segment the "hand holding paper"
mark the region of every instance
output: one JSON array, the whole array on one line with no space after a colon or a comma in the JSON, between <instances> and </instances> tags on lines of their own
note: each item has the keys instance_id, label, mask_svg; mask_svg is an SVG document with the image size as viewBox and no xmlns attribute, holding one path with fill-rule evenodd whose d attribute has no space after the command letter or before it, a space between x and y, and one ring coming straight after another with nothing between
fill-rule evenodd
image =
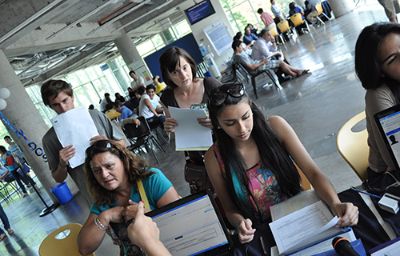
<instances>
[{"instance_id":1,"label":"hand holding paper","mask_svg":"<svg viewBox=\"0 0 400 256\"><path fill-rule=\"evenodd\" d=\"M64 160L68 160L72 169L84 163L85 157L85 151L90 145L90 139L98 135L98 132L93 120L90 115L87 109L83 108L76 108L56 116L52 121L53 126L57 136L60 142L64 149L60 151L60 158L63 153ZM72 151L76 152L73 155ZM72 146L72 149L69 147Z\"/></svg>"},{"instance_id":2,"label":"hand holding paper","mask_svg":"<svg viewBox=\"0 0 400 256\"><path fill-rule=\"evenodd\" d=\"M175 128L176 151L184 150L187 151L207 150L212 144L212 139L211 130L199 124L198 119L201 118L207 118L207 112L203 109L188 109L169 107L169 109L172 118L176 120L177 125Z\"/></svg>"}]
</instances>

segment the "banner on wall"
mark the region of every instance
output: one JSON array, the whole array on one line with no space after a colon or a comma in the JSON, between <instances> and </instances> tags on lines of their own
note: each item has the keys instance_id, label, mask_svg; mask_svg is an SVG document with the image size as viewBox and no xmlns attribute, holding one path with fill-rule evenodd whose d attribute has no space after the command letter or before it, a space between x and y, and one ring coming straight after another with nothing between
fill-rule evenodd
<instances>
[{"instance_id":1,"label":"banner on wall","mask_svg":"<svg viewBox=\"0 0 400 256\"><path fill-rule=\"evenodd\" d=\"M203 30L209 41L217 54L220 55L225 51L231 48L232 38L228 31L228 28L221 22L222 23L217 23L209 26L207 27Z\"/></svg>"}]
</instances>

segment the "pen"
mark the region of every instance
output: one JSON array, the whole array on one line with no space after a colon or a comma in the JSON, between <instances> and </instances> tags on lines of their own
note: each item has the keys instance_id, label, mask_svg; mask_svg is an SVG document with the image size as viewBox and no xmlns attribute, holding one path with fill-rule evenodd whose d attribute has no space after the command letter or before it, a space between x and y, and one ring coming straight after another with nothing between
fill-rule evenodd
<instances>
[{"instance_id":1,"label":"pen","mask_svg":"<svg viewBox=\"0 0 400 256\"><path fill-rule=\"evenodd\" d=\"M364 194L369 195L371 197L379 199L381 198L381 196L374 194L358 189L354 187L351 187L351 190Z\"/></svg>"}]
</instances>

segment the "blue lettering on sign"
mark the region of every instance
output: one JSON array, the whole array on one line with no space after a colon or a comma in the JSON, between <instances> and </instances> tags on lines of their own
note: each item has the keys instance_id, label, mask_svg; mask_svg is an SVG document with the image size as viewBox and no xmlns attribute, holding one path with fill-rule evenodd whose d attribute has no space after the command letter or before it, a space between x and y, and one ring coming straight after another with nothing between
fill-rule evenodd
<instances>
[{"instance_id":1,"label":"blue lettering on sign","mask_svg":"<svg viewBox=\"0 0 400 256\"><path fill-rule=\"evenodd\" d=\"M34 142L29 140L22 129L18 129L6 118L2 112L0 112L0 118L3 122L8 128L8 129L16 134L18 138L23 138L30 150L34 152L36 156L41 157L46 163L47 161L47 157L42 148L37 146L38 145Z\"/></svg>"}]
</instances>

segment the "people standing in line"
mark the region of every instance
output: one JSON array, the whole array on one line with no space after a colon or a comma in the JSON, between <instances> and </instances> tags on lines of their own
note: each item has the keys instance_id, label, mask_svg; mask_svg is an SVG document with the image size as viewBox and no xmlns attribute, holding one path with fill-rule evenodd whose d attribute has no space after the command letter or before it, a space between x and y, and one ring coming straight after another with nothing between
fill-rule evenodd
<instances>
[{"instance_id":1,"label":"people standing in line","mask_svg":"<svg viewBox=\"0 0 400 256\"><path fill-rule=\"evenodd\" d=\"M398 21L397 16L397 12L399 12L400 10L400 8L398 0L378 0L378 1L382 6L384 9L386 15L390 22L394 22L397 23Z\"/></svg>"},{"instance_id":2,"label":"people standing in line","mask_svg":"<svg viewBox=\"0 0 400 256\"><path fill-rule=\"evenodd\" d=\"M374 115L377 113L396 105L400 104L400 71L400 60L399 56L400 44L400 25L397 23L375 23L364 28L358 37L355 48L355 71L363 86L366 90L365 99L366 126L368 133L368 137L369 155L368 159L369 165L367 173L368 179L368 183L379 187L381 182L384 182L385 173L390 171L394 175L399 178L400 174L386 146L385 142L375 121Z\"/></svg>"},{"instance_id":3,"label":"people standing in line","mask_svg":"<svg viewBox=\"0 0 400 256\"><path fill-rule=\"evenodd\" d=\"M167 89L165 89L161 97L161 101L167 116L164 125L165 131L169 133L175 132L175 127L179 125L175 119L171 118L168 114L168 107L190 108L193 104L207 104L209 98L212 90L220 85L219 81L212 77L200 78L196 76L197 70L196 64L192 57L182 48L173 47L166 50L160 57L160 67L163 79L167 85ZM189 151L185 152L186 160L186 166L194 165L199 168L203 169L205 180L207 176L205 171L203 159L204 151ZM200 184L192 176L190 172L185 177L191 188L192 193L206 190L209 184L205 182ZM210 118L197 118L198 124L211 129L212 127ZM186 167L185 171L190 171Z\"/></svg>"},{"instance_id":4,"label":"people standing in line","mask_svg":"<svg viewBox=\"0 0 400 256\"><path fill-rule=\"evenodd\" d=\"M14 234L14 230L12 229L10 225L9 220L1 204L0 205L0 218L3 224L5 230L7 231L8 235L12 235ZM3 229L0 228L0 241L2 241L7 238L7 236Z\"/></svg>"},{"instance_id":5,"label":"people standing in line","mask_svg":"<svg viewBox=\"0 0 400 256\"><path fill-rule=\"evenodd\" d=\"M23 183L30 187L30 186L34 184L33 180L28 176L24 173L11 153L11 152L7 150L4 146L0 145L0 153L2 164L8 169L10 177L14 178L21 189L23 193L23 197L26 197L28 194L26 189Z\"/></svg>"},{"instance_id":6,"label":"people standing in line","mask_svg":"<svg viewBox=\"0 0 400 256\"><path fill-rule=\"evenodd\" d=\"M96 142L86 150L85 168L86 172L86 181L95 200L89 215L78 236L78 243L79 251L84 255L92 253L99 247L103 240L106 233L110 235L115 244L119 245L120 249L120 255L126 256L135 255L142 255L141 250L130 242L128 237L127 228L130 223L136 215L139 202L144 200L141 193L138 189L138 181L141 181L148 200L150 209L145 209L147 212L161 207L178 200L180 197L171 183L159 169L147 166L144 161L127 149L110 140L101 140Z\"/></svg>"},{"instance_id":7,"label":"people standing in line","mask_svg":"<svg viewBox=\"0 0 400 256\"><path fill-rule=\"evenodd\" d=\"M243 84L238 84L225 84L213 91L209 104L209 110L216 142L207 152L205 156L205 165L212 184L221 203L226 216L231 225L236 229L238 238L242 245L234 249L242 253L233 255L248 255L262 255L264 245L271 248L273 240L268 224L271 220L270 206L283 201L295 195L301 191L300 176L295 163L311 183L317 194L339 218L337 225L342 227L356 225L358 221L358 208L351 203L342 203L328 179L311 158L292 128L282 117L272 116L266 119L264 115L245 93Z\"/></svg>"},{"instance_id":8,"label":"people standing in line","mask_svg":"<svg viewBox=\"0 0 400 256\"><path fill-rule=\"evenodd\" d=\"M73 145L62 146L55 132L54 126L47 131L42 140L43 147L46 154L49 166L53 177L56 182L62 182L67 178L67 174L71 174L70 175L77 185L80 191L88 203L91 204L92 200L87 190L83 168L83 164L72 169L67 162L75 155L75 146ZM48 106L58 114L64 113L75 108L72 86L68 83L62 80L50 80L41 85L41 94L43 102L46 106ZM117 125L113 123L102 113L96 110L89 110L89 113L99 133L100 134L90 139L90 143L94 143L95 141L108 138L116 141L124 146L128 144L125 135Z\"/></svg>"},{"instance_id":9,"label":"people standing in line","mask_svg":"<svg viewBox=\"0 0 400 256\"><path fill-rule=\"evenodd\" d=\"M131 70L129 73L129 76L134 80L131 83L131 87L133 90L134 91L140 87L145 87L145 82L143 77L139 75L137 75L135 71Z\"/></svg>"}]
</instances>

